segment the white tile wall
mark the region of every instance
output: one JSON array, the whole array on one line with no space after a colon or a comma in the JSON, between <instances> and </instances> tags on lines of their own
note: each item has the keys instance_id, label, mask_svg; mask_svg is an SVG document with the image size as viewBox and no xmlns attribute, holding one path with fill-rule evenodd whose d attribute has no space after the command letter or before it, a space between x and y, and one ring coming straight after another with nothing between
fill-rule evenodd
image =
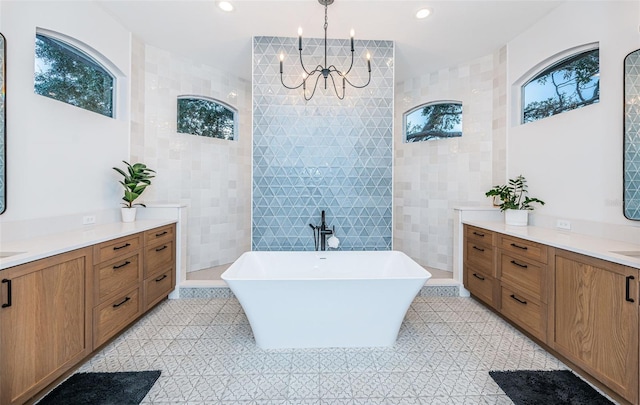
<instances>
[{"instance_id":1,"label":"white tile wall","mask_svg":"<svg viewBox=\"0 0 640 405\"><path fill-rule=\"evenodd\" d=\"M422 265L452 272L453 258L453 206L473 204L484 205L489 204L484 194L496 180L504 177L505 136L506 128L505 112L506 100L506 51L504 48L492 54L449 68L397 83L395 91L394 174L394 249L403 251ZM463 102L463 136L458 138L403 144L403 113L421 104L439 100L457 100Z\"/></svg>"},{"instance_id":2,"label":"white tile wall","mask_svg":"<svg viewBox=\"0 0 640 405\"><path fill-rule=\"evenodd\" d=\"M141 161L157 171L157 177L144 195L145 201L183 203L188 205L187 271L194 271L232 262L250 247L251 145L251 83L213 68L134 40L132 82L142 84L132 89L133 107L131 145L132 161ZM220 100L236 108L239 114L238 140L230 141L176 133L177 99L178 95L201 95Z\"/></svg>"}]
</instances>

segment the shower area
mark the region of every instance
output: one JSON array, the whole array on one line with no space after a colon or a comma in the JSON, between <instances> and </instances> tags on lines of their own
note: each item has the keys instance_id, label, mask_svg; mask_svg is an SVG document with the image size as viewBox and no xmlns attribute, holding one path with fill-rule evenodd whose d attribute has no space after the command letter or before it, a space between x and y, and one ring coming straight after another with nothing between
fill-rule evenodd
<instances>
[{"instance_id":1,"label":"shower area","mask_svg":"<svg viewBox=\"0 0 640 405\"><path fill-rule=\"evenodd\" d=\"M330 82L326 91L322 78L312 99L306 102L300 90L288 90L280 83L279 54L287 55L284 61L285 83L293 83L300 75L300 65L296 57L298 38L270 37L254 37L253 50L251 153L251 209L250 250L289 251L314 250L318 239L314 242L315 230L308 225L320 226L322 211L339 244L339 250L390 250L392 246L392 203L394 46L392 41L356 41L355 63L348 79L357 84L366 82L368 77L366 54L371 54L371 83L363 89L347 88L344 100L337 99ZM348 40L329 40L327 44L327 59L339 69L348 67L350 62L350 45ZM305 38L305 62L313 66L321 63L323 39ZM189 280L219 280L219 276L231 263L223 263L200 271L189 271Z\"/></svg>"},{"instance_id":2,"label":"shower area","mask_svg":"<svg viewBox=\"0 0 640 405\"><path fill-rule=\"evenodd\" d=\"M330 80L326 91L322 77L313 98L306 102L301 89L289 90L280 83L279 59L281 54L285 55L283 66L285 84L292 84L299 79L301 69L297 53L298 38L278 37L253 37L253 64L251 109L253 118L250 136L251 167L244 167L250 174L250 229L245 238L250 244L245 250L268 251L310 251L320 247L316 227L321 225L324 210L326 224L339 243L338 250L390 250L392 246L394 88L394 45L392 41L356 41L355 65L348 78L355 83L366 83L368 75L365 54L371 54L371 83L363 89L347 88L343 101L336 97ZM349 40L330 40L327 44L327 59L338 68L348 67L351 59ZM224 285L219 276L236 258L232 260L187 273L187 280L204 280L212 285ZM305 39L305 63L314 66L322 63L323 39ZM451 272L430 269L435 277L450 278ZM188 267L195 269L193 262Z\"/></svg>"}]
</instances>

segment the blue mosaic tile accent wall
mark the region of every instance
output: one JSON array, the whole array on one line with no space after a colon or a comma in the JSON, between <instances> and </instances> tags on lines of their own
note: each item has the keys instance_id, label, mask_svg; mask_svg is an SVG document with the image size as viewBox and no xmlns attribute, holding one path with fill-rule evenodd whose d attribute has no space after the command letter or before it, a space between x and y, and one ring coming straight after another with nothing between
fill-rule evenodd
<instances>
[{"instance_id":1,"label":"blue mosaic tile accent wall","mask_svg":"<svg viewBox=\"0 0 640 405\"><path fill-rule=\"evenodd\" d=\"M640 105L632 100L640 100L640 49L630 54L625 60L625 129L624 158L625 163L624 172L624 213L627 218L632 219L640 220Z\"/></svg>"},{"instance_id":2,"label":"blue mosaic tile accent wall","mask_svg":"<svg viewBox=\"0 0 640 405\"><path fill-rule=\"evenodd\" d=\"M347 87L345 100L338 100L331 86L325 90L321 79L315 95L310 101L304 101L302 89L288 90L280 84L279 55L285 53L284 70L286 83L290 85L301 80L301 70L297 53L298 38L255 37L253 69L253 165L252 250L314 250L313 232L309 224L319 225L321 210L325 210L328 225L335 226L341 250L387 250L391 249L392 231L393 41L356 41L356 57L349 79L355 83L363 83L367 81L366 52L371 52L372 78L368 87L361 89ZM339 69L345 69L350 63L349 40L328 40L327 56L329 65L334 64ZM304 38L303 57L307 68L322 63L323 40Z\"/></svg>"}]
</instances>

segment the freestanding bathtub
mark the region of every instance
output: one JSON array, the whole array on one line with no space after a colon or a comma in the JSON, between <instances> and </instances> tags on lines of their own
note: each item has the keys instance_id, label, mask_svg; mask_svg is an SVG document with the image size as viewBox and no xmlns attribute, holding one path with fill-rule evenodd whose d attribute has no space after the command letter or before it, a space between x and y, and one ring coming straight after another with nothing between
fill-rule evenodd
<instances>
[{"instance_id":1,"label":"freestanding bathtub","mask_svg":"<svg viewBox=\"0 0 640 405\"><path fill-rule=\"evenodd\" d=\"M396 251L322 252L246 252L221 275L238 299L246 314L258 346L266 349L291 348L352 347L368 347L391 346L395 341L408 307L431 274L403 253Z\"/></svg>"}]
</instances>

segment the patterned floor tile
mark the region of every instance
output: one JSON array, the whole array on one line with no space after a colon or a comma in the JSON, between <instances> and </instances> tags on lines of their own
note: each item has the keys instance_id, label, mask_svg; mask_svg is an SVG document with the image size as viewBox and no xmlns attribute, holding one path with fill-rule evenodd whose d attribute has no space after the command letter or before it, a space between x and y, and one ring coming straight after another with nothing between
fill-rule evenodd
<instances>
[{"instance_id":1,"label":"patterned floor tile","mask_svg":"<svg viewBox=\"0 0 640 405\"><path fill-rule=\"evenodd\" d=\"M351 386L353 393L353 397L358 398L383 398L384 394L378 373L372 373L367 372L363 373L350 373Z\"/></svg>"},{"instance_id":2,"label":"patterned floor tile","mask_svg":"<svg viewBox=\"0 0 640 405\"><path fill-rule=\"evenodd\" d=\"M254 400L258 389L258 378L254 375L241 374L237 375L230 374L229 381L222 395L222 400L230 400L234 401L249 400Z\"/></svg>"},{"instance_id":3,"label":"patterned floor tile","mask_svg":"<svg viewBox=\"0 0 640 405\"><path fill-rule=\"evenodd\" d=\"M320 375L319 373L303 374L294 374L296 373L290 375L290 379L287 398L291 400L308 399L319 400L319 383Z\"/></svg>"},{"instance_id":4,"label":"patterned floor tile","mask_svg":"<svg viewBox=\"0 0 640 405\"><path fill-rule=\"evenodd\" d=\"M162 375L144 399L143 404L315 405L436 404L482 404L501 405L512 403L488 374L488 370L513 369L564 369L563 364L502 319L470 298L418 296L411 305L403 322L395 345L383 348L340 348L264 350L257 347L250 325L236 298L199 298L164 301L84 364L78 371L125 371L160 369Z\"/></svg>"},{"instance_id":5,"label":"patterned floor tile","mask_svg":"<svg viewBox=\"0 0 640 405\"><path fill-rule=\"evenodd\" d=\"M329 399L352 398L353 395L350 380L349 373L339 372L337 373L326 373L320 374L319 381L319 394L322 399Z\"/></svg>"}]
</instances>

